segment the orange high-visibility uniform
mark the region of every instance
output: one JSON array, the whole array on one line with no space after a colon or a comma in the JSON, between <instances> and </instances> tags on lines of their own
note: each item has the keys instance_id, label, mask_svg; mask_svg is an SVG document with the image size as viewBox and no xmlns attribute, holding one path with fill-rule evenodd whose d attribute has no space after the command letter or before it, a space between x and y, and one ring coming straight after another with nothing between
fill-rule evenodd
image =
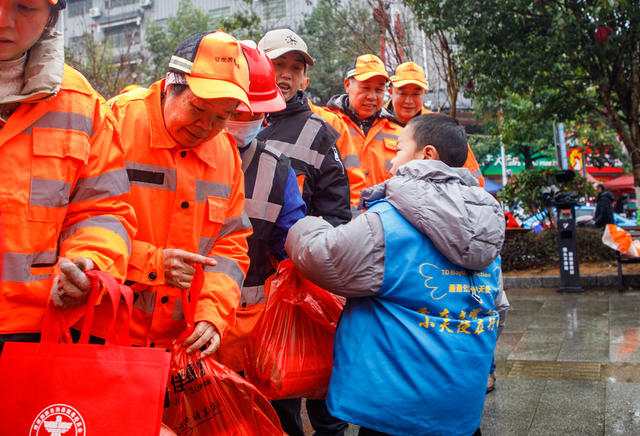
<instances>
[{"instance_id":1,"label":"orange high-visibility uniform","mask_svg":"<svg viewBox=\"0 0 640 436\"><path fill-rule=\"evenodd\" d=\"M113 98L110 103L123 139L126 166L131 186L132 203L139 221L139 229L133 242L127 278L136 294L131 330L133 343L150 346L166 346L185 329L182 308L182 295L180 289L166 285L162 254L164 248L175 248L217 259L217 267L204 267L204 284L196 307L195 322L205 320L211 322L222 336L235 319L235 310L240 300L240 290L249 265L246 239L251 233L251 225L244 211L244 181L240 156L229 134L225 131L205 143L193 148L185 148L177 144L165 128L161 104L163 80L153 84L149 89L139 88ZM104 322L96 333L104 338ZM105 320L110 312L104 312L101 319Z\"/></svg>"},{"instance_id":2,"label":"orange high-visibility uniform","mask_svg":"<svg viewBox=\"0 0 640 436\"><path fill-rule=\"evenodd\" d=\"M478 181L480 187L485 187L485 182L484 178L474 154L469 143L468 145L468 153L467 158L463 166L465 168L467 168ZM421 112L415 116L431 113L434 113L424 107L422 107ZM392 110L391 99L385 104L385 108ZM402 125L399 121L395 121L399 124Z\"/></svg>"},{"instance_id":3,"label":"orange high-visibility uniform","mask_svg":"<svg viewBox=\"0 0 640 436\"><path fill-rule=\"evenodd\" d=\"M366 186L366 181L364 171L361 166L358 151L355 146L347 125L342 121L338 115L326 108L317 106L313 104L309 100L309 106L313 112L331 125L341 136L335 143L339 151L348 176L350 187L350 202L353 208L357 209L360 193Z\"/></svg>"},{"instance_id":4,"label":"orange high-visibility uniform","mask_svg":"<svg viewBox=\"0 0 640 436\"><path fill-rule=\"evenodd\" d=\"M54 276L58 274L57 263L60 256L72 259L83 257L90 258L98 268L120 279L125 278L131 243L130 239L135 232L136 220L132 207L126 201L129 189L119 137L108 107L81 74L65 64L60 91L48 99L27 103L20 103L0 132L0 227L1 237L0 316L0 334L40 332L42 319ZM69 321L81 317L82 309L67 312Z\"/></svg>"},{"instance_id":5,"label":"orange high-visibility uniform","mask_svg":"<svg viewBox=\"0 0 640 436\"><path fill-rule=\"evenodd\" d=\"M365 178L365 187L369 187L380 183L390 178L391 160L395 157L397 148L397 140L402 128L390 119L385 117L377 119L366 135L363 132L347 115L336 109L328 108L334 113L347 125L350 135L359 155L361 166L364 172Z\"/></svg>"}]
</instances>

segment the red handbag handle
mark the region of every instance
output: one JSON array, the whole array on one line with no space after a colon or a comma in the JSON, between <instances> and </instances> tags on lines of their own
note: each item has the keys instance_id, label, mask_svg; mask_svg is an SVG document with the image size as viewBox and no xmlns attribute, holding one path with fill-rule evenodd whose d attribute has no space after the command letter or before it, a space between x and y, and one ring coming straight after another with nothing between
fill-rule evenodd
<instances>
[{"instance_id":1,"label":"red handbag handle","mask_svg":"<svg viewBox=\"0 0 640 436\"><path fill-rule=\"evenodd\" d=\"M129 287L119 283L108 273L97 270L90 270L85 273L90 280L91 288L87 303L87 309L85 314L79 343L88 343L91 328L93 321L96 303L102 287L110 297L112 303L113 313L105 339L107 343L123 345L131 345L129 332L130 328L130 322L133 306L133 292ZM64 310L56 307L49 300L42 325L42 332L41 341L57 343L62 337L67 342L71 342L69 330L64 327ZM124 321L118 333L114 332L121 296L125 303L127 308Z\"/></svg>"}]
</instances>

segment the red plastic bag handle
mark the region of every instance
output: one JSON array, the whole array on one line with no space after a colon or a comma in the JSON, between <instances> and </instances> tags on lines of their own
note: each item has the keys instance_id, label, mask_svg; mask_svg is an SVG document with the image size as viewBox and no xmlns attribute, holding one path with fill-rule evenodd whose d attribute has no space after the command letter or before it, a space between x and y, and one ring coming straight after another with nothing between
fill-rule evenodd
<instances>
[{"instance_id":1,"label":"red plastic bag handle","mask_svg":"<svg viewBox=\"0 0 640 436\"><path fill-rule=\"evenodd\" d=\"M201 265L193 265L196 270L190 288L182 291L182 300L184 317L187 325L187 332L191 333L195 326L194 324L195 312L198 300L201 293L204 282L204 273Z\"/></svg>"},{"instance_id":2,"label":"red plastic bag handle","mask_svg":"<svg viewBox=\"0 0 640 436\"><path fill-rule=\"evenodd\" d=\"M122 345L132 345L129 334L131 317L133 306L133 292L129 287L119 283L108 273L96 270L90 270L85 272L91 283L91 288L87 303L87 309L85 314L79 343L88 343L91 328L93 321L96 304L101 288L105 289L112 302L113 314L105 339L107 343ZM67 342L71 342L69 331L65 326L64 319L64 309L57 308L49 300L42 325L42 331L41 341L57 343L62 337ZM116 335L115 327L121 296L125 303L127 308L124 321L120 331Z\"/></svg>"}]
</instances>

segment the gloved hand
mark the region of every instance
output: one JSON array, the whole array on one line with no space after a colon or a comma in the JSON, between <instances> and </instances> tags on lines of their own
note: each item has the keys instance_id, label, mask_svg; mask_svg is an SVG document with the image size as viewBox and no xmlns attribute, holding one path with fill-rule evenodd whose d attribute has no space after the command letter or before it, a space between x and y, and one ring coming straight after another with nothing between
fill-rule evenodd
<instances>
[{"instance_id":1,"label":"gloved hand","mask_svg":"<svg viewBox=\"0 0 640 436\"><path fill-rule=\"evenodd\" d=\"M55 306L63 308L71 308L80 306L86 303L91 288L91 284L89 279L84 272L95 268L93 261L87 258L77 258L72 262L66 258L61 258L59 262L60 274L54 278L53 284L50 292L51 298Z\"/></svg>"}]
</instances>

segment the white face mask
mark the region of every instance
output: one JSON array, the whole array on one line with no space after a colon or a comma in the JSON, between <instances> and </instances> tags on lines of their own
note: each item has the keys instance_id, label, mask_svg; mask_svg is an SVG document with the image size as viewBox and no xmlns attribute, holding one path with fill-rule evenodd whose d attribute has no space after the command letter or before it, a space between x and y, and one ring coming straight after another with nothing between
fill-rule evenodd
<instances>
[{"instance_id":1,"label":"white face mask","mask_svg":"<svg viewBox=\"0 0 640 436\"><path fill-rule=\"evenodd\" d=\"M226 127L229 132L235 139L238 147L242 147L248 145L258 134L262 129L263 118L253 121L239 121L227 120Z\"/></svg>"}]
</instances>

